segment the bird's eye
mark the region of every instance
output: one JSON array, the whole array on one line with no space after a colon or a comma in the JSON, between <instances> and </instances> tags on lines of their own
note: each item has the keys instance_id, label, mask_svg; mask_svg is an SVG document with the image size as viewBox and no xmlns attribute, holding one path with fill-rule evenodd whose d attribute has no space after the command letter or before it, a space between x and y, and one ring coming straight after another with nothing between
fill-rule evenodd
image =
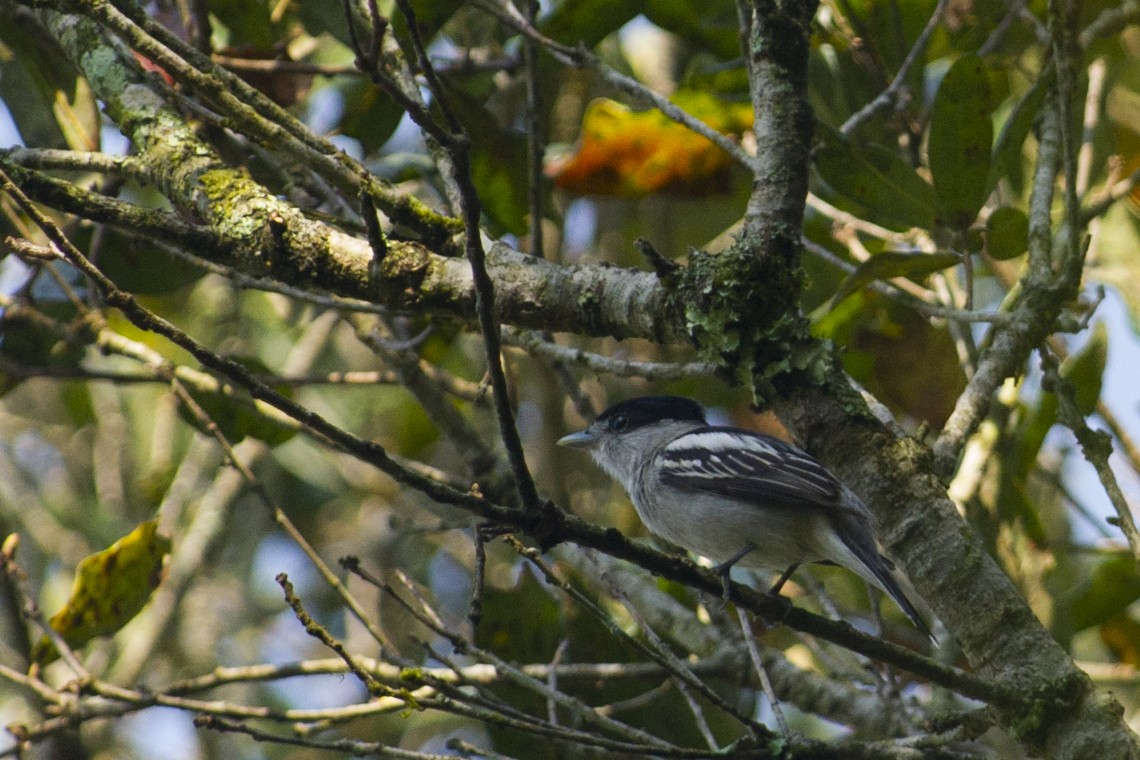
<instances>
[{"instance_id":1,"label":"bird's eye","mask_svg":"<svg viewBox=\"0 0 1140 760\"><path fill-rule=\"evenodd\" d=\"M616 415L609 420L608 426L611 432L621 432L628 426L628 419L623 415Z\"/></svg>"}]
</instances>

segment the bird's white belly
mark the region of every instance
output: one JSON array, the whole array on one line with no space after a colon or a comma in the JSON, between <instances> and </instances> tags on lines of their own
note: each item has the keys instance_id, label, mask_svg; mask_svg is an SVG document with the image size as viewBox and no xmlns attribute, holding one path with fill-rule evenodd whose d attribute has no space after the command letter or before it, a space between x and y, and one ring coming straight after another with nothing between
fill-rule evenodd
<instances>
[{"instance_id":1,"label":"bird's white belly","mask_svg":"<svg viewBox=\"0 0 1140 760\"><path fill-rule=\"evenodd\" d=\"M828 559L846 564L845 557L833 557L834 550L824 518L803 509L785 508L770 508L744 503L735 503L694 493L691 498L683 501L664 500L654 504L646 504L644 499L635 499L635 506L642 520L651 531L669 541L718 563L728 560L749 545L756 547L739 561L739 565L781 572L791 565Z\"/></svg>"}]
</instances>

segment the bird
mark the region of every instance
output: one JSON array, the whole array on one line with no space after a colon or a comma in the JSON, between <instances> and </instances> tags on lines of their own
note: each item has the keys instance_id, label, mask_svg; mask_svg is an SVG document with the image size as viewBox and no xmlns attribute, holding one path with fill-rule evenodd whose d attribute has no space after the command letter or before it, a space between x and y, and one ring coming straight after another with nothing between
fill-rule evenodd
<instances>
[{"instance_id":1,"label":"bird","mask_svg":"<svg viewBox=\"0 0 1140 760\"><path fill-rule=\"evenodd\" d=\"M559 445L587 450L599 466L625 488L642 522L661 538L715 562L728 590L728 572L737 565L780 573L769 593L777 595L798 567L806 563L840 564L890 596L918 630L934 642L932 632L899 585L894 564L880 552L875 536L875 519L859 497L808 453L775 437L739 428L708 424L703 406L692 399L679 396L641 396L616 403L597 416L584 430L562 437Z\"/></svg>"}]
</instances>

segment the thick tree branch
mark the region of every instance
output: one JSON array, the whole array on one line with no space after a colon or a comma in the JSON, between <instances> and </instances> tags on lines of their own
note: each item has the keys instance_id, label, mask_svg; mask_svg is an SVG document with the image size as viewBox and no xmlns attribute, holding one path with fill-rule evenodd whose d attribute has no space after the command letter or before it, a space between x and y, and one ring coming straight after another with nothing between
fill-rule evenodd
<instances>
[{"instance_id":1,"label":"thick tree branch","mask_svg":"<svg viewBox=\"0 0 1140 760\"><path fill-rule=\"evenodd\" d=\"M1042 122L1041 151L1031 210L1031 265L1020 302L993 332L993 341L932 462L928 452L874 423L839 390L783 386L782 417L881 514L885 542L950 627L981 677L951 668L823 619L733 586L741 606L906 669L1001 708L1007 725L1015 725L1029 742L1055 750L1059 757L1136 757L1136 748L1109 698L1097 693L1030 614L1026 604L966 531L934 473L949 469L1000 382L1023 366L1027 354L1053 326L1065 296L1072 294L1081 255L1073 240L1053 240L1050 211L1058 164L1070 162L1065 110L1049 108ZM525 327L675 342L690 334L705 338L762 314L763 328L783 324L780 339L712 352L756 376L770 357L785 362L795 380L842 385L833 365L802 359L819 345L808 342L794 307L810 132L805 65L812 3L761 1L743 4L760 155L748 163L757 170L744 241L720 262L698 256L667 285L653 274L601 267L557 267L496 244L487 251L486 272L496 306L479 314L486 329L498 320ZM374 252L368 241L309 218L221 160L167 103L164 93L90 23L41 10L64 44L175 207L204 223L179 227L171 215L146 218L156 231L172 230L203 243L203 256L247 274L369 300L396 309L475 320L477 298L469 263L443 254L458 250L444 234L431 244L386 240L386 253L370 276ZM531 534L544 547L566 540L597 548L689 585L719 594L720 578L548 507L539 517L440 485L398 466L381 448L347 433L279 394L239 365L224 359L114 287L75 250L67 257L139 326L159 332L305 426L316 436L373 464L409 486L502 526ZM193 74L198 61L171 41L153 44L162 35L137 16L115 15L96 2L87 11L164 64L218 109L232 109L251 120L244 128L260 140L287 139L293 158L317 158L323 148L293 131L264 131L262 111L247 112ZM65 186L6 162L30 197L90 219L128 226L129 208ZM714 302L677 298L677 287L700 285L716 299L729 274L739 273L741 293L774 286L753 275L775 272L778 301L763 312L739 308L732 323L703 324ZM352 167L326 155L317 163L357 191L365 184ZM468 245L480 247L473 204L467 208ZM1054 28L1054 55L1069 55L1073 44ZM731 268L746 259L776 262L772 270ZM454 219L420 227L455 232ZM1076 224L1071 194L1065 213ZM1058 87L1071 96L1073 77ZM756 305L745 297L733 305Z\"/></svg>"},{"instance_id":2,"label":"thick tree branch","mask_svg":"<svg viewBox=\"0 0 1140 760\"><path fill-rule=\"evenodd\" d=\"M224 172L225 198L214 200L196 188L187 196L173 196L175 203L201 204L216 211L211 226L189 224L174 215L139 207L92 193L7 161L0 153L0 164L33 200L82 218L175 243L203 260L232 268L242 276L277 281L284 287L330 293L374 303L396 313L449 316L469 322L475 321L475 291L468 262L431 251L421 243L389 240L387 254L369 276L373 253L368 241L309 218L244 175L224 167L210 171ZM666 342L682 339L681 329L668 314L666 290L653 273L599 266L562 266L535 259L496 242L487 253L488 272L496 286L496 312L502 322L533 329L552 328L580 334L646 338ZM198 151L210 150L189 135L184 135Z\"/></svg>"},{"instance_id":3,"label":"thick tree branch","mask_svg":"<svg viewBox=\"0 0 1140 760\"><path fill-rule=\"evenodd\" d=\"M369 280L368 264L373 254L367 241L311 219L221 160L168 105L133 59L124 58L87 20L44 12L48 23L54 25L65 47L88 78L107 111L132 139L172 203L204 219L210 230L186 225L160 212L126 213L127 205L82 194L64 183L28 173L14 175L34 199L96 221L130 225L144 223L160 239L174 234L203 255L246 274L377 302L397 311L413 311L474 319L476 296L468 262L435 253L420 243L389 241L378 281ZM560 329L585 334L676 340L682 336L665 305L665 292L652 274L598 267L562 267L533 259L497 243L487 253L488 272L495 285L497 318L523 327Z\"/></svg>"},{"instance_id":4,"label":"thick tree branch","mask_svg":"<svg viewBox=\"0 0 1140 760\"><path fill-rule=\"evenodd\" d=\"M807 165L813 129L813 117L807 99L807 60L810 43L810 28L818 2L807 0L780 2L773 0L754 0L742 11L747 17L744 53L750 75L750 89L754 114L753 134L759 147L754 166L754 182L745 217L745 231L766 245L765 255L782 256L792 268L798 263L799 241L808 182Z\"/></svg>"},{"instance_id":5,"label":"thick tree branch","mask_svg":"<svg viewBox=\"0 0 1140 760\"><path fill-rule=\"evenodd\" d=\"M778 415L800 438L874 509L879 520L879 534L888 553L904 567L913 584L947 626L977 672L1036 699L1043 712L1024 739L1044 743L1063 741L1070 745L1059 757L1096 759L1107 757L1136 758L1140 747L1120 722L1119 705L1098 690L1030 611L1023 597L984 550L946 496L943 482L932 474L930 453L913 440L897 437L871 418L852 416L843 402L820 391L806 390L778 403ZM1020 720L1007 713L1006 724Z\"/></svg>"}]
</instances>

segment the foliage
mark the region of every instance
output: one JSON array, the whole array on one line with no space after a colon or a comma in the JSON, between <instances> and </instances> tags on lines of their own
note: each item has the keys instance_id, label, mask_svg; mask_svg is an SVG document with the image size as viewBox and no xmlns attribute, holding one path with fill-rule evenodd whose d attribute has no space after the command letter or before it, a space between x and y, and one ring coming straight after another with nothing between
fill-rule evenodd
<instances>
[{"instance_id":1,"label":"foliage","mask_svg":"<svg viewBox=\"0 0 1140 760\"><path fill-rule=\"evenodd\" d=\"M106 549L88 556L79 563L72 592L65 605L47 621L71 648L79 648L97 636L113 634L125 625L146 605L151 593L161 582L163 564L170 551L170 539L158 533L157 522L152 520L144 523ZM32 661L40 666L59 658L59 652L46 634L32 649Z\"/></svg>"},{"instance_id":2,"label":"foliage","mask_svg":"<svg viewBox=\"0 0 1140 760\"><path fill-rule=\"evenodd\" d=\"M227 0L141 7L130 0L65 4L0 0L0 95L16 129L1 152L0 373L0 535L4 535L0 710L12 736L0 756L155 756L175 742L187 757L291 757L345 754L701 757L731 748L752 757L1065 757L1136 757L1140 678L1140 540L1129 512L1140 462L1135 385L1115 357L1135 354L1140 272L1140 16L1133 3L869 2L783 3L669 0L299 3ZM716 419L799 440L870 503L884 544L939 620L937 652L889 604L879 629L856 576L826 567L801 568L784 590L793 606L738 587L725 605L718 577L650 543L624 497L591 465L553 443L611 401L650 391L698 396ZM750 612L758 651L745 646L734 607ZM753 655L762 667L787 715L770 707ZM801 97L812 107L811 133L797 118ZM45 634L48 624L62 635L62 660ZM145 730L131 715L163 716Z\"/></svg>"}]
</instances>

